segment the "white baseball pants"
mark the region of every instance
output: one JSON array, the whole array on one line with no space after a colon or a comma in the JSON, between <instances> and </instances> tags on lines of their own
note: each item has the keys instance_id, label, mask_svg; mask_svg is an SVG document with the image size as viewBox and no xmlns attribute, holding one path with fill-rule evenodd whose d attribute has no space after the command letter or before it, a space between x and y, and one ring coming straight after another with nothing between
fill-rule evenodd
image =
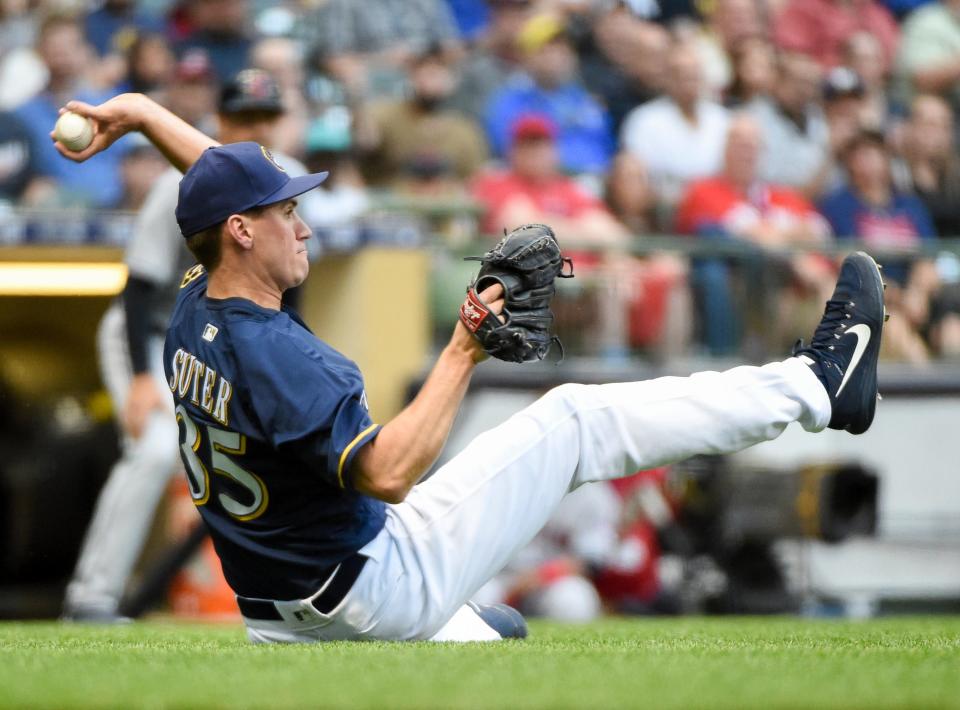
<instances>
[{"instance_id":1,"label":"white baseball pants","mask_svg":"<svg viewBox=\"0 0 960 710\"><path fill-rule=\"evenodd\" d=\"M700 454L730 453L777 437L792 421L817 432L828 424L831 412L826 390L807 365L793 358L761 367L740 367L724 372L702 372L686 378L668 377L636 383L559 386L502 424L481 435L428 480L414 488L403 503L389 506L385 529L360 552L370 558L350 592L330 615L320 614L305 600L275 603L285 621L246 620L249 638L255 642L304 642L337 639L415 640L420 639L468 641L499 638L464 603L543 527L564 495L584 483L619 477Z\"/></svg>"},{"instance_id":2,"label":"white baseball pants","mask_svg":"<svg viewBox=\"0 0 960 710\"><path fill-rule=\"evenodd\" d=\"M114 465L97 501L94 516L88 529L73 577L67 589L65 607L68 611L81 610L106 614L115 613L132 569L138 558L150 529L155 509L179 463L177 444L179 429L171 407L169 411L156 411L152 413L139 440L123 435L121 457ZM122 411L132 378L125 328L125 315L120 303L114 303L101 320L97 335L98 356L102 379L109 391L117 415ZM162 360L163 338L151 337L148 353L150 369L162 392L167 392Z\"/></svg>"}]
</instances>

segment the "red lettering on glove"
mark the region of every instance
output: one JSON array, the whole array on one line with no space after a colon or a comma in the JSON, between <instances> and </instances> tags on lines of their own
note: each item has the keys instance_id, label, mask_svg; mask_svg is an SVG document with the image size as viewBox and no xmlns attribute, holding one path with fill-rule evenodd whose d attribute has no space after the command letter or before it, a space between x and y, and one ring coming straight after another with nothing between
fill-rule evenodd
<instances>
[{"instance_id":1,"label":"red lettering on glove","mask_svg":"<svg viewBox=\"0 0 960 710\"><path fill-rule=\"evenodd\" d=\"M467 297L461 307L459 314L460 319L471 333L475 333L490 312L489 308L481 301L473 288L467 290Z\"/></svg>"}]
</instances>

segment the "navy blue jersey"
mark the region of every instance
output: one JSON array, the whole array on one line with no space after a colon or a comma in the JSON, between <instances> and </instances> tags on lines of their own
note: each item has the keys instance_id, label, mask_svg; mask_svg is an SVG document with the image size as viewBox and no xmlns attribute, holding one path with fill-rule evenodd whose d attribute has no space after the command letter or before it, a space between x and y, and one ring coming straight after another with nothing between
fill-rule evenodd
<instances>
[{"instance_id":1,"label":"navy blue jersey","mask_svg":"<svg viewBox=\"0 0 960 710\"><path fill-rule=\"evenodd\" d=\"M294 312L269 310L242 298L212 299L206 297L207 277L200 266L188 271L173 313L164 348L164 370L173 395L180 432L180 450L194 501L211 533L226 579L238 595L272 599L300 599L317 592L333 567L375 537L384 525L385 503L353 491L349 478L350 464L357 452L377 435L380 427L371 421L367 408L362 375L355 364L314 336Z\"/></svg>"}]
</instances>

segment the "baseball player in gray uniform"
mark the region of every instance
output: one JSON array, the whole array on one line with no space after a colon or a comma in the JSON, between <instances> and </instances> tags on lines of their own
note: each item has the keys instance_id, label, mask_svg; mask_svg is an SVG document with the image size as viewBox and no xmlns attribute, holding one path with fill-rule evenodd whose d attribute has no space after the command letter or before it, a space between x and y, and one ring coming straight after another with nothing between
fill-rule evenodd
<instances>
[{"instance_id":1,"label":"baseball player in gray uniform","mask_svg":"<svg viewBox=\"0 0 960 710\"><path fill-rule=\"evenodd\" d=\"M121 619L117 611L130 573L141 551L157 505L178 462L177 447L178 429L173 417L161 361L164 332L179 289L182 275L195 261L186 248L174 215L181 173L172 167L158 178L137 217L134 232L124 256L130 274L123 293L104 314L96 337L102 379L112 398L122 432L122 455L113 467L98 500L64 604L64 619L107 623ZM279 87L272 77L262 70L248 69L241 72L222 87L218 110L219 139L224 143L254 141L268 145L283 109ZM290 176L306 174L306 168L292 157L274 155Z\"/></svg>"}]
</instances>

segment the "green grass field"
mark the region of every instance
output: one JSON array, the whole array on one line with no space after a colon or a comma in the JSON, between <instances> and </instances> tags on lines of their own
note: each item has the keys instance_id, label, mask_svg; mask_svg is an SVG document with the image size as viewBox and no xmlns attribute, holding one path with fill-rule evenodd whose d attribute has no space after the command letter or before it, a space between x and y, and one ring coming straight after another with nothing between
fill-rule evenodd
<instances>
[{"instance_id":1,"label":"green grass field","mask_svg":"<svg viewBox=\"0 0 960 710\"><path fill-rule=\"evenodd\" d=\"M153 622L123 627L99 628L48 623L0 624L0 707L80 707L155 708L176 707L271 708L304 707L417 708L602 708L625 707L672 708L960 708L960 617L887 619L862 623L748 618L653 620L610 619L581 628L535 622L529 641L483 645L343 643L309 646L249 646L240 627Z\"/></svg>"}]
</instances>

